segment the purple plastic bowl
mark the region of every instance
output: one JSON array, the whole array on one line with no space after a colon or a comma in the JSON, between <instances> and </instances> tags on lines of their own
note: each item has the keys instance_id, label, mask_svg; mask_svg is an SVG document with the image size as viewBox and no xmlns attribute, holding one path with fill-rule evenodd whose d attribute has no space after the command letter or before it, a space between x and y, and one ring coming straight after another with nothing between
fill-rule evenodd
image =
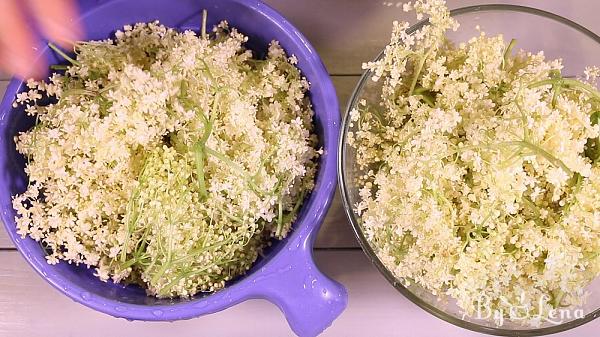
<instances>
[{"instance_id":1,"label":"purple plastic bowl","mask_svg":"<svg viewBox=\"0 0 600 337\"><path fill-rule=\"evenodd\" d=\"M302 336L314 336L323 331L347 306L347 293L343 286L320 273L312 259L312 247L320 225L331 203L336 186L336 153L340 120L338 104L334 88L325 68L316 52L303 35L276 11L257 0L153 0L137 1L115 0L109 1L88 0L80 2L81 19L87 32L86 39L104 39L126 24L159 20L165 25L181 29L198 29L201 21L201 10L208 9L209 27L224 19L249 37L248 47L261 54L271 40L278 40L287 53L297 55L298 66L311 84L310 98L314 107L316 131L323 149L315 188L304 204L288 238L274 244L247 274L216 293L187 300L175 299L157 299L146 295L144 290L136 286L124 286L98 280L93 274L93 269L61 263L53 266L46 263L44 251L39 243L29 238L21 239L16 233L11 197L25 190L28 181L24 171L24 158L15 150L14 135L33 126L34 121L25 115L23 108L11 108L15 94L24 88L22 81L15 79L11 81L0 106L0 164L2 175L0 179L0 202L1 218L13 242L31 266L54 287L77 302L110 315L131 320L166 321L191 318L216 312L249 299L265 299L275 304L282 310L294 332ZM45 48L42 55L53 63L59 63L64 61Z\"/></svg>"}]
</instances>

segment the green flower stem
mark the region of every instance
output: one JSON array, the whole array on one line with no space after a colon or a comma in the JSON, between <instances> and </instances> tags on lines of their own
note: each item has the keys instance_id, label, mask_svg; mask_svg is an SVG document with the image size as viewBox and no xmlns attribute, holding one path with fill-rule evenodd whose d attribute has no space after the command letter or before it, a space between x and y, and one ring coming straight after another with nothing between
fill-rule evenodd
<instances>
[{"instance_id":1,"label":"green flower stem","mask_svg":"<svg viewBox=\"0 0 600 337\"><path fill-rule=\"evenodd\" d=\"M501 66L502 70L504 70L512 54L512 51L514 47L516 44L517 40L513 38L510 42L505 51L503 57L502 65Z\"/></svg>"},{"instance_id":2,"label":"green flower stem","mask_svg":"<svg viewBox=\"0 0 600 337\"><path fill-rule=\"evenodd\" d=\"M124 222L128 225L126 226L127 232L125 237L125 241L122 247L120 256L121 262L125 263L127 260L128 247L130 239L137 227L139 217L140 209L144 206L138 204L141 191L140 186L146 179L145 175L148 162L146 159L138 175L138 185L133 191L129 199L126 209L124 217Z\"/></svg>"},{"instance_id":3,"label":"green flower stem","mask_svg":"<svg viewBox=\"0 0 600 337\"><path fill-rule=\"evenodd\" d=\"M283 229L283 193L280 193L280 195L278 199L278 214L277 227L275 233L275 234L278 238L281 234Z\"/></svg>"},{"instance_id":4,"label":"green flower stem","mask_svg":"<svg viewBox=\"0 0 600 337\"><path fill-rule=\"evenodd\" d=\"M214 244L191 250L187 255L176 259L172 263L177 264L188 261L189 259L193 258L198 255L211 250L213 251L221 247L226 244L228 244L233 240L230 238L227 239L219 242L214 243Z\"/></svg>"},{"instance_id":5,"label":"green flower stem","mask_svg":"<svg viewBox=\"0 0 600 337\"><path fill-rule=\"evenodd\" d=\"M241 224L243 224L243 220L240 218L235 216L226 210L218 204L215 204L218 210L223 214L229 219L234 222Z\"/></svg>"},{"instance_id":6,"label":"green flower stem","mask_svg":"<svg viewBox=\"0 0 600 337\"><path fill-rule=\"evenodd\" d=\"M59 64L55 65L51 65L50 68L51 70L55 70L62 71L66 70L70 67L67 65L62 65Z\"/></svg>"},{"instance_id":7,"label":"green flower stem","mask_svg":"<svg viewBox=\"0 0 600 337\"><path fill-rule=\"evenodd\" d=\"M201 35L204 40L205 39L207 38L207 32L206 28L207 24L207 11L205 8L202 12L202 16Z\"/></svg>"},{"instance_id":8,"label":"green flower stem","mask_svg":"<svg viewBox=\"0 0 600 337\"><path fill-rule=\"evenodd\" d=\"M425 55L421 58L420 59L415 69L410 88L408 93L408 97L412 95L414 91L421 73L423 66L432 50L433 49L429 49Z\"/></svg>"},{"instance_id":9,"label":"green flower stem","mask_svg":"<svg viewBox=\"0 0 600 337\"><path fill-rule=\"evenodd\" d=\"M519 112L520 112L523 129L523 138L526 142L527 141L529 137L529 129L527 126L527 120L526 115L520 103L519 102L519 98L523 97L522 96L522 87L520 87L517 96L514 100L514 104L515 104Z\"/></svg>"},{"instance_id":10,"label":"green flower stem","mask_svg":"<svg viewBox=\"0 0 600 337\"><path fill-rule=\"evenodd\" d=\"M424 94L421 95L423 101L429 106L432 107L436 106L435 105L435 103L432 98Z\"/></svg>"},{"instance_id":11,"label":"green flower stem","mask_svg":"<svg viewBox=\"0 0 600 337\"><path fill-rule=\"evenodd\" d=\"M201 197L204 201L208 196L205 179L204 162L205 158L204 149L204 145L199 142L194 147L194 156L196 167L196 176L198 184L198 189Z\"/></svg>"},{"instance_id":12,"label":"green flower stem","mask_svg":"<svg viewBox=\"0 0 600 337\"><path fill-rule=\"evenodd\" d=\"M597 138L589 138L586 144L584 153L595 165L600 159L600 138L596 137ZM594 111L590 117L590 121L592 125L597 125L600 119L600 111Z\"/></svg>"},{"instance_id":13,"label":"green flower stem","mask_svg":"<svg viewBox=\"0 0 600 337\"><path fill-rule=\"evenodd\" d=\"M500 145L504 144L505 145L519 146L528 149L532 151L537 155L541 155L543 157L555 166L559 167L565 171L569 176L573 176L573 172L565 165L563 161L557 158L548 152L544 149L528 141L523 140L521 141L511 141L500 143Z\"/></svg>"},{"instance_id":14,"label":"green flower stem","mask_svg":"<svg viewBox=\"0 0 600 337\"><path fill-rule=\"evenodd\" d=\"M80 63L79 62L69 56L52 43L48 43L49 48L50 48L62 57L74 65L78 65L79 67Z\"/></svg>"},{"instance_id":15,"label":"green flower stem","mask_svg":"<svg viewBox=\"0 0 600 337\"><path fill-rule=\"evenodd\" d=\"M546 86L548 85L553 86L560 85L561 87L568 88L576 89L585 92L593 98L600 101L600 92L595 88L590 85L575 79L563 78L553 78L549 79L543 80L527 85L530 89L542 86Z\"/></svg>"},{"instance_id":16,"label":"green flower stem","mask_svg":"<svg viewBox=\"0 0 600 337\"><path fill-rule=\"evenodd\" d=\"M225 155L212 149L206 146L205 148L206 153L216 158L224 163L231 169L241 175L242 177L249 185L256 194L260 196L266 194L261 191L255 183L253 178L247 173L245 169L238 164L233 161Z\"/></svg>"}]
</instances>

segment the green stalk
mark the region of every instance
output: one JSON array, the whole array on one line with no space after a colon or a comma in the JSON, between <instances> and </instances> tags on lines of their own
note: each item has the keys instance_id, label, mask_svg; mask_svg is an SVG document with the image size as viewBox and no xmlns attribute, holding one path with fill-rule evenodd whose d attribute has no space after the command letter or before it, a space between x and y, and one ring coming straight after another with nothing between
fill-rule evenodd
<instances>
[{"instance_id":1,"label":"green stalk","mask_svg":"<svg viewBox=\"0 0 600 337\"><path fill-rule=\"evenodd\" d=\"M221 260L211 265L206 266L202 268L191 271L186 272L179 275L172 281L160 290L159 289L158 295L160 296L164 295L169 292L170 289L174 286L182 279L188 277L196 276L215 266L227 264L235 261L235 259L231 259L227 260Z\"/></svg>"},{"instance_id":2,"label":"green stalk","mask_svg":"<svg viewBox=\"0 0 600 337\"><path fill-rule=\"evenodd\" d=\"M187 272L182 274L177 277L172 281L159 290L158 293L159 296L163 296L167 294L173 286L174 286L182 279L186 277L188 277L198 275L213 267L213 265L209 265L202 268L201 268L197 270Z\"/></svg>"},{"instance_id":3,"label":"green stalk","mask_svg":"<svg viewBox=\"0 0 600 337\"><path fill-rule=\"evenodd\" d=\"M435 107L435 97L431 91L421 86L417 86L413 91L413 95L420 95L422 99L425 103L431 107Z\"/></svg>"},{"instance_id":4,"label":"green stalk","mask_svg":"<svg viewBox=\"0 0 600 337\"><path fill-rule=\"evenodd\" d=\"M36 113L34 127L31 129L33 133L32 142L32 146L33 148L37 148L37 137L38 127L40 124L39 118L39 114ZM27 161L27 165L30 165L33 155L32 154L28 154L26 158ZM29 188L31 185L31 181L29 178L27 187Z\"/></svg>"},{"instance_id":5,"label":"green stalk","mask_svg":"<svg viewBox=\"0 0 600 337\"><path fill-rule=\"evenodd\" d=\"M161 265L161 267L157 273L153 275L153 276L149 283L152 284L156 283L164 274L167 270L172 264L170 260L171 259L168 259L165 264Z\"/></svg>"},{"instance_id":6,"label":"green stalk","mask_svg":"<svg viewBox=\"0 0 600 337\"><path fill-rule=\"evenodd\" d=\"M138 200L140 193L139 183L140 185L144 179L144 175L146 170L147 164L147 160L145 160L141 170L138 176L138 186L134 190L131 195L129 199L124 217L127 228L127 232L121 253L120 260L124 263L127 259L127 255L128 245L131 237L136 229L139 217L139 209Z\"/></svg>"},{"instance_id":7,"label":"green stalk","mask_svg":"<svg viewBox=\"0 0 600 337\"><path fill-rule=\"evenodd\" d=\"M54 51L66 60L70 62L71 64L76 65L80 65L80 63L74 59L69 56L57 47L57 46L50 42L49 44L48 42L48 46Z\"/></svg>"},{"instance_id":8,"label":"green stalk","mask_svg":"<svg viewBox=\"0 0 600 337\"><path fill-rule=\"evenodd\" d=\"M588 139L586 144L584 153L593 163L597 163L600 158L600 140L597 136L596 138L592 138ZM591 114L590 119L591 125L597 125L600 120L600 111L595 111Z\"/></svg>"},{"instance_id":9,"label":"green stalk","mask_svg":"<svg viewBox=\"0 0 600 337\"><path fill-rule=\"evenodd\" d=\"M562 86L558 85L557 85L553 87L554 91L551 103L552 108L556 108L557 100L562 90Z\"/></svg>"},{"instance_id":10,"label":"green stalk","mask_svg":"<svg viewBox=\"0 0 600 337\"><path fill-rule=\"evenodd\" d=\"M304 200L304 198L306 194L306 190L302 190L298 196L292 212L292 214L295 214L299 209Z\"/></svg>"},{"instance_id":11,"label":"green stalk","mask_svg":"<svg viewBox=\"0 0 600 337\"><path fill-rule=\"evenodd\" d=\"M198 187L200 195L203 200L207 198L208 194L206 186L205 169L205 164L204 162L206 158L205 146L212 132L213 120L214 119L208 120L204 113L185 97L187 94L187 82L182 82L180 91L183 96L182 100L190 109L195 109L197 114L202 118L204 125L204 132L201 138L195 144L192 149L196 166L196 174L198 183Z\"/></svg>"},{"instance_id":12,"label":"green stalk","mask_svg":"<svg viewBox=\"0 0 600 337\"><path fill-rule=\"evenodd\" d=\"M72 96L95 96L98 94L97 93L86 89L78 88L73 88L63 92L62 97Z\"/></svg>"},{"instance_id":13,"label":"green stalk","mask_svg":"<svg viewBox=\"0 0 600 337\"><path fill-rule=\"evenodd\" d=\"M532 143L522 140L524 141L509 141L500 144L503 144L523 147L533 151L536 155L540 155L550 162L552 164L557 167L559 167L565 171L571 177L573 173L562 161L551 154L544 149Z\"/></svg>"},{"instance_id":14,"label":"green stalk","mask_svg":"<svg viewBox=\"0 0 600 337\"><path fill-rule=\"evenodd\" d=\"M278 214L277 227L275 233L277 237L281 236L281 235L283 228L283 192L282 190L278 199Z\"/></svg>"},{"instance_id":15,"label":"green stalk","mask_svg":"<svg viewBox=\"0 0 600 337\"><path fill-rule=\"evenodd\" d=\"M429 49L427 53L420 59L415 70L414 74L408 94L408 97L412 95L417 83L419 77L423 67L431 51L431 49Z\"/></svg>"},{"instance_id":16,"label":"green stalk","mask_svg":"<svg viewBox=\"0 0 600 337\"><path fill-rule=\"evenodd\" d=\"M304 198L306 195L306 191L302 190L297 196L295 205L294 206L291 212L287 213L284 217L284 218L283 222L286 223L290 221L297 213L304 200Z\"/></svg>"},{"instance_id":17,"label":"green stalk","mask_svg":"<svg viewBox=\"0 0 600 337\"><path fill-rule=\"evenodd\" d=\"M593 98L600 101L600 92L595 88L588 84L582 82L578 80L566 78L552 78L550 79L543 80L529 84L528 87L530 89L542 86L550 85L551 86L560 85L564 87L575 89L582 91L588 94Z\"/></svg>"},{"instance_id":18,"label":"green stalk","mask_svg":"<svg viewBox=\"0 0 600 337\"><path fill-rule=\"evenodd\" d=\"M513 38L511 40L504 53L501 68L503 71L509 59L512 54L512 51L514 47L516 44L517 40Z\"/></svg>"},{"instance_id":19,"label":"green stalk","mask_svg":"<svg viewBox=\"0 0 600 337\"><path fill-rule=\"evenodd\" d=\"M194 155L196 167L196 172L199 192L202 199L205 200L208 196L207 188L206 187L204 167L205 167L204 162L205 158L204 149L204 144L198 142L194 148Z\"/></svg>"},{"instance_id":20,"label":"green stalk","mask_svg":"<svg viewBox=\"0 0 600 337\"><path fill-rule=\"evenodd\" d=\"M264 195L265 193L261 191L255 183L253 179L245 170L245 169L233 161L225 155L212 149L206 146L205 149L206 153L211 155L218 159L227 165L231 169L235 171L243 177L255 193L260 196Z\"/></svg>"},{"instance_id":21,"label":"green stalk","mask_svg":"<svg viewBox=\"0 0 600 337\"><path fill-rule=\"evenodd\" d=\"M559 290L553 291L551 293L551 304L555 309L559 307L565 294L562 290L558 289Z\"/></svg>"},{"instance_id":22,"label":"green stalk","mask_svg":"<svg viewBox=\"0 0 600 337\"><path fill-rule=\"evenodd\" d=\"M207 11L205 8L202 12L202 18L201 35L203 39L206 39L207 37L206 29L207 21Z\"/></svg>"},{"instance_id":23,"label":"green stalk","mask_svg":"<svg viewBox=\"0 0 600 337\"><path fill-rule=\"evenodd\" d=\"M191 250L187 255L174 260L173 262L174 264L178 264L186 261L196 256L209 250L219 248L225 244L229 243L232 240L228 238L227 240L224 240L208 246L204 246L198 249Z\"/></svg>"},{"instance_id":24,"label":"green stalk","mask_svg":"<svg viewBox=\"0 0 600 337\"><path fill-rule=\"evenodd\" d=\"M51 65L50 68L51 70L55 70L62 71L66 70L70 67L66 65L62 65L58 64L56 65Z\"/></svg>"},{"instance_id":25,"label":"green stalk","mask_svg":"<svg viewBox=\"0 0 600 337\"><path fill-rule=\"evenodd\" d=\"M243 220L238 217L235 216L226 210L218 204L216 204L217 209L229 219L234 222L238 223L243 224Z\"/></svg>"},{"instance_id":26,"label":"green stalk","mask_svg":"<svg viewBox=\"0 0 600 337\"><path fill-rule=\"evenodd\" d=\"M522 107L518 100L522 95L522 87L520 87L517 95L514 100L514 102L521 115L521 120L523 127L523 138L526 142L527 141L529 137L529 130L527 126L527 119Z\"/></svg>"},{"instance_id":27,"label":"green stalk","mask_svg":"<svg viewBox=\"0 0 600 337\"><path fill-rule=\"evenodd\" d=\"M215 79L210 70L210 68L204 59L200 59L200 60L204 67L204 71L205 69L208 76L211 81L211 82L215 82Z\"/></svg>"}]
</instances>

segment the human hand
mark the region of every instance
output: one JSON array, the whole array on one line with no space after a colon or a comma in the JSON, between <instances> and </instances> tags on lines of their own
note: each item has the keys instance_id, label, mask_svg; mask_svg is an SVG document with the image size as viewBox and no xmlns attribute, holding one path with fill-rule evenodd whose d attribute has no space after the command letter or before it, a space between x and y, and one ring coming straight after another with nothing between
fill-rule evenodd
<instances>
[{"instance_id":1,"label":"human hand","mask_svg":"<svg viewBox=\"0 0 600 337\"><path fill-rule=\"evenodd\" d=\"M23 79L34 77L40 78L46 74L47 66L45 62L36 62L38 48L40 44L34 25L43 36L64 48L71 48L74 41L81 39L82 30L79 23L75 19L77 15L75 0L0 0L0 69Z\"/></svg>"}]
</instances>

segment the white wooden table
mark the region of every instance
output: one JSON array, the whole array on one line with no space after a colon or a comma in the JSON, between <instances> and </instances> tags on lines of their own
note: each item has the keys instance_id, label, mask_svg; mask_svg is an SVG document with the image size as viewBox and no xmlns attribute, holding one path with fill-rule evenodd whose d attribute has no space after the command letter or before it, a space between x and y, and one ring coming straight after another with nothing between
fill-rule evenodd
<instances>
[{"instance_id":1,"label":"white wooden table","mask_svg":"<svg viewBox=\"0 0 600 337\"><path fill-rule=\"evenodd\" d=\"M15 249L2 228L0 232L0 337L58 336L62 337L163 336L293 336L283 316L274 305L262 300L251 300L222 312L186 321L169 322L129 322L96 312L65 297L34 273ZM484 336L453 326L426 313L403 297L375 269L360 250L337 196L317 240L315 255L318 264L324 272L344 284L349 292L349 304L346 310L322 336ZM269 4L278 10L305 34L321 55L332 77L343 110L361 72L360 66L363 61L372 59L388 41L392 21L410 19L398 8L379 0L268 0ZM569 18L600 34L600 22L597 18L600 10L600 2L596 0L518 0L506 1L470 0L466 1L448 0L451 8L486 3L509 3L541 8ZM600 320L555 336L596 336L600 334ZM0 79L0 92L4 92L7 82L5 77Z\"/></svg>"}]
</instances>

